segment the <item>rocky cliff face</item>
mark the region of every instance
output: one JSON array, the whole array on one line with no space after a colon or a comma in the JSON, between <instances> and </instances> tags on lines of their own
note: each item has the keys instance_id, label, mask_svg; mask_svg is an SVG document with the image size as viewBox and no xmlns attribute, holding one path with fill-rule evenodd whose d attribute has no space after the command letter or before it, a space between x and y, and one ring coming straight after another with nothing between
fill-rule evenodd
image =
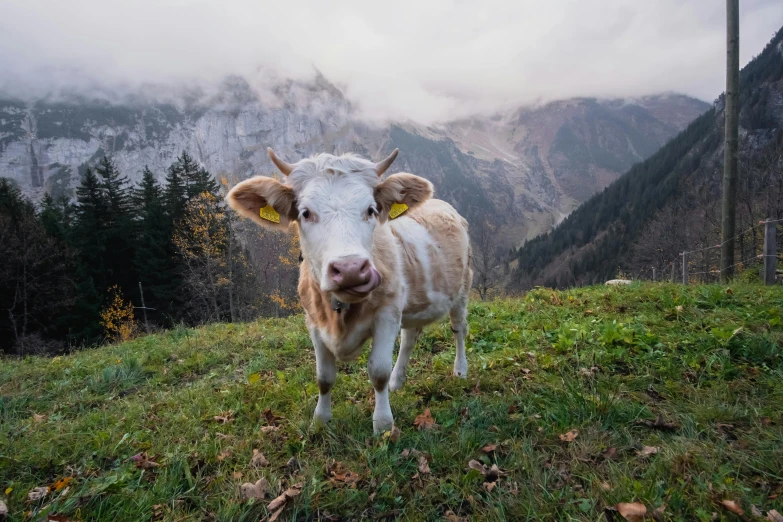
<instances>
[{"instance_id":1,"label":"rocky cliff face","mask_svg":"<svg viewBox=\"0 0 783 522\"><path fill-rule=\"evenodd\" d=\"M166 169L180 152L186 149L219 179L225 177L232 183L256 174L271 174L274 170L265 153L269 145L289 161L320 152L354 152L377 159L399 146L401 154L393 169L413 172L433 180L438 196L451 202L470 219L485 217L506 225L509 241L517 243L552 226L595 192L602 189L636 162L646 158L709 105L678 94L631 100L576 99L513 111L505 114L426 127L413 124L370 125L354 117L351 106L340 91L320 77L308 84L287 83L277 86L272 97L259 95L241 78L229 78L214 95L166 103L132 100L118 104L75 98L53 101L0 100L0 176L14 180L26 194L37 199L44 193L72 194L81 172L104 154L113 156L121 170L135 181L146 164L163 179Z\"/></svg>"}]
</instances>

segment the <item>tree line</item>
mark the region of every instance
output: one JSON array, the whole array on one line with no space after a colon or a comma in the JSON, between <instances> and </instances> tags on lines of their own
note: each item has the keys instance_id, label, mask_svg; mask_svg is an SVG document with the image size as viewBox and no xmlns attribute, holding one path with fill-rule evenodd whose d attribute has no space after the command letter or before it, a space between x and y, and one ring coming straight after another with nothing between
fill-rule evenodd
<instances>
[{"instance_id":1,"label":"tree line","mask_svg":"<svg viewBox=\"0 0 783 522\"><path fill-rule=\"evenodd\" d=\"M156 174L145 167L140 181L132 185L109 156L84 171L73 198L44 196L39 206L24 197L12 181L0 178L0 351L7 353L51 353L110 340L126 338L141 330L218 321L244 321L263 315L282 315L294 309L298 251L295 237L250 227L226 208L223 198L229 183L224 177L221 183L184 151L166 171L164 183L159 183Z\"/></svg>"}]
</instances>

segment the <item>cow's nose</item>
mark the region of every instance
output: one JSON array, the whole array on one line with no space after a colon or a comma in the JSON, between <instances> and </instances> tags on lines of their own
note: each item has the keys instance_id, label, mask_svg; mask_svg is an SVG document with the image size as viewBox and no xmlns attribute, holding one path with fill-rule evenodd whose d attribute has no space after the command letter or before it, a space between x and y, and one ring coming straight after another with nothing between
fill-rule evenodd
<instances>
[{"instance_id":1,"label":"cow's nose","mask_svg":"<svg viewBox=\"0 0 783 522\"><path fill-rule=\"evenodd\" d=\"M330 263L328 269L328 275L338 288L349 288L363 285L369 282L371 278L371 265L369 259L358 257L346 257Z\"/></svg>"}]
</instances>

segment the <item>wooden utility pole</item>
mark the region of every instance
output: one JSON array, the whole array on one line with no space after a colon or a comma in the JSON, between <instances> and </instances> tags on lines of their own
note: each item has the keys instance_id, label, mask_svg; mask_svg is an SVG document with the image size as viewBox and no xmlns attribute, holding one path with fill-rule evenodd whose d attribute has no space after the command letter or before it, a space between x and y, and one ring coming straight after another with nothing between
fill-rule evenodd
<instances>
[{"instance_id":1,"label":"wooden utility pole","mask_svg":"<svg viewBox=\"0 0 783 522\"><path fill-rule=\"evenodd\" d=\"M733 274L734 256L734 241L736 221L736 197L738 154L738 112L739 76L739 0L727 0L727 59L725 105L725 135L722 216L721 279L725 284Z\"/></svg>"},{"instance_id":2,"label":"wooden utility pole","mask_svg":"<svg viewBox=\"0 0 783 522\"><path fill-rule=\"evenodd\" d=\"M767 285L771 285L775 284L777 259L776 244L776 229L777 223L772 221L771 219L767 219L765 223L764 250L764 283Z\"/></svg>"},{"instance_id":3,"label":"wooden utility pole","mask_svg":"<svg viewBox=\"0 0 783 522\"><path fill-rule=\"evenodd\" d=\"M150 332L147 316L147 310L146 305L144 299L142 284L143 283L139 282L139 288L141 300L141 307L143 311L143 315L145 326L146 333L149 334Z\"/></svg>"}]
</instances>

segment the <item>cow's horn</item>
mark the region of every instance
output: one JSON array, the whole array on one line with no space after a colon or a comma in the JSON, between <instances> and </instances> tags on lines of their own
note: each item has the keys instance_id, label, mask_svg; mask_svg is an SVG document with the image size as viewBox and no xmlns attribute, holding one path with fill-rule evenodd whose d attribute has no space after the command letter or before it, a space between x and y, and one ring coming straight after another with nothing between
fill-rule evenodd
<instances>
[{"instance_id":1,"label":"cow's horn","mask_svg":"<svg viewBox=\"0 0 783 522\"><path fill-rule=\"evenodd\" d=\"M396 158L399 152L399 149L395 149L388 157L376 164L375 170L378 176L383 175L386 170L390 167Z\"/></svg>"},{"instance_id":2,"label":"cow's horn","mask_svg":"<svg viewBox=\"0 0 783 522\"><path fill-rule=\"evenodd\" d=\"M283 174L287 176L294 170L294 166L286 162L281 159L276 155L271 147L267 149L269 157L272 161Z\"/></svg>"}]
</instances>

